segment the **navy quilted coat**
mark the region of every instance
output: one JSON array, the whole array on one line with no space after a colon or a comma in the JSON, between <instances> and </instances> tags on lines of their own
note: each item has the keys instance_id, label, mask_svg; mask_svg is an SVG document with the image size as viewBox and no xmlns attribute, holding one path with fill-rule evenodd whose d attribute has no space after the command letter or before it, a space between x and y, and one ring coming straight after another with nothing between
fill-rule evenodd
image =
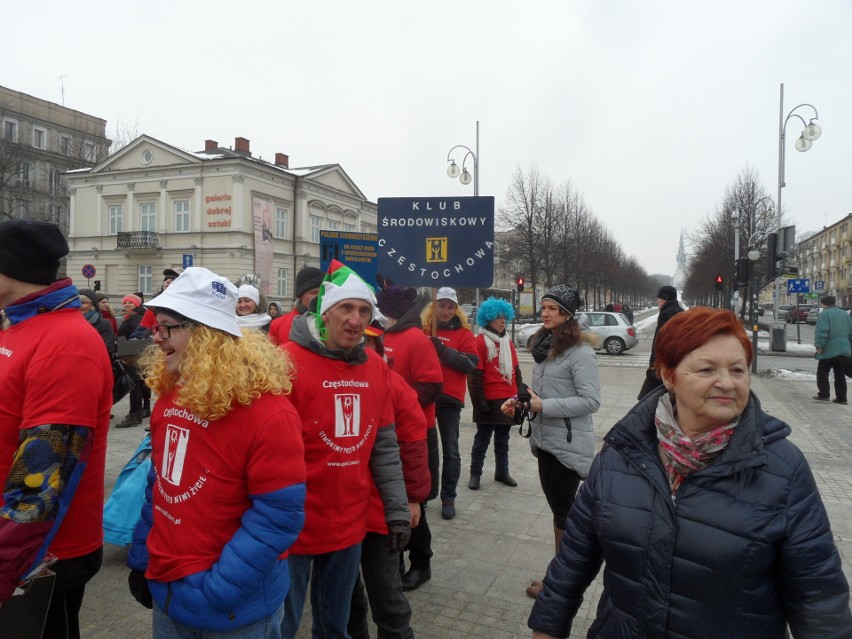
<instances>
[{"instance_id":1,"label":"navy quilted coat","mask_svg":"<svg viewBox=\"0 0 852 639\"><path fill-rule=\"evenodd\" d=\"M567 532L544 580L544 588L531 611L529 627L556 637L567 637L584 592L605 561L604 588L588 638L709 639L783 639L787 625L795 638L834 639L852 637L848 587L820 496L805 457L787 438L791 427L764 412L753 394L728 446L709 466L685 478L673 500L658 452L653 416L662 388L639 404L609 432L569 515Z\"/></svg>"}]
</instances>

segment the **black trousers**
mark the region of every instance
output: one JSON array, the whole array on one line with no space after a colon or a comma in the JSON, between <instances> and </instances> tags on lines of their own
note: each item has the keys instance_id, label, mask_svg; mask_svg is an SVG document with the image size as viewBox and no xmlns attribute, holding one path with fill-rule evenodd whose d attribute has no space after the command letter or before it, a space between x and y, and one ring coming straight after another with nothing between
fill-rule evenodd
<instances>
[{"instance_id":1,"label":"black trousers","mask_svg":"<svg viewBox=\"0 0 852 639\"><path fill-rule=\"evenodd\" d=\"M818 396L824 398L830 398L829 372L833 372L834 380L835 398L840 401L847 401L847 384L845 372L848 358L844 356L839 356L834 358L818 360L817 371L817 378Z\"/></svg>"},{"instance_id":2,"label":"black trousers","mask_svg":"<svg viewBox=\"0 0 852 639\"><path fill-rule=\"evenodd\" d=\"M56 573L55 586L44 629L41 639L80 639L79 616L86 584L100 569L103 557L103 548L80 557L56 561L50 569Z\"/></svg>"}]
</instances>

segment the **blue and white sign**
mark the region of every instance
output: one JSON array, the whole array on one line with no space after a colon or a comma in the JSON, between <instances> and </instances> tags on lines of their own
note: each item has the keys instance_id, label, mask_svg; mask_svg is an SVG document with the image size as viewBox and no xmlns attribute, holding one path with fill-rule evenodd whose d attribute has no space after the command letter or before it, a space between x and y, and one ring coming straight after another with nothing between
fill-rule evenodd
<instances>
[{"instance_id":1,"label":"blue and white sign","mask_svg":"<svg viewBox=\"0 0 852 639\"><path fill-rule=\"evenodd\" d=\"M825 288L825 281L820 280L816 280L814 284L814 290L818 291L826 289Z\"/></svg>"},{"instance_id":2,"label":"blue and white sign","mask_svg":"<svg viewBox=\"0 0 852 639\"><path fill-rule=\"evenodd\" d=\"M183 254L182 258L182 263L183 269L193 266L193 254Z\"/></svg>"},{"instance_id":3,"label":"blue and white sign","mask_svg":"<svg viewBox=\"0 0 852 639\"><path fill-rule=\"evenodd\" d=\"M320 231L320 269L327 273L331 260L334 259L346 265L354 271L371 286L375 286L376 275L378 270L378 235L374 233L346 232L335 231Z\"/></svg>"},{"instance_id":4,"label":"blue and white sign","mask_svg":"<svg viewBox=\"0 0 852 639\"><path fill-rule=\"evenodd\" d=\"M787 279L787 292L790 294L806 293L810 292L810 280L806 278L804 279Z\"/></svg>"},{"instance_id":5,"label":"blue and white sign","mask_svg":"<svg viewBox=\"0 0 852 639\"><path fill-rule=\"evenodd\" d=\"M379 270L384 277L399 285L433 287L447 286L460 287L491 287L493 282L494 244L494 197L407 198L378 198Z\"/></svg>"}]
</instances>

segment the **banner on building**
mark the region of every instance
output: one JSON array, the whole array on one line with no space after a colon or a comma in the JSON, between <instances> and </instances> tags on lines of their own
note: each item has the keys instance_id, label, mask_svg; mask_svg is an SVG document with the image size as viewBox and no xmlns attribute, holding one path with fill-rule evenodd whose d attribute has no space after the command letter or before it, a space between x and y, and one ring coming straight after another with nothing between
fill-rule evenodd
<instances>
[{"instance_id":1,"label":"banner on building","mask_svg":"<svg viewBox=\"0 0 852 639\"><path fill-rule=\"evenodd\" d=\"M273 264L273 255L274 249L273 244L272 221L273 201L253 196L254 250L254 271L261 278L260 292L266 296L270 295Z\"/></svg>"},{"instance_id":2,"label":"banner on building","mask_svg":"<svg viewBox=\"0 0 852 639\"><path fill-rule=\"evenodd\" d=\"M430 198L378 198L379 270L385 278L399 285L433 287L447 286L488 288L493 284L494 250L494 197L480 197Z\"/></svg>"}]
</instances>

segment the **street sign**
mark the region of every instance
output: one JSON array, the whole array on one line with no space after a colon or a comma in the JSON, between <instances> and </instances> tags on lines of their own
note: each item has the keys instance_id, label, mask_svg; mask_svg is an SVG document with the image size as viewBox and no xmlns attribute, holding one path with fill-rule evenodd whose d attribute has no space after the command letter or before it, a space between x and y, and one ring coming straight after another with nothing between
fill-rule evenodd
<instances>
[{"instance_id":1,"label":"street sign","mask_svg":"<svg viewBox=\"0 0 852 639\"><path fill-rule=\"evenodd\" d=\"M825 286L825 281L820 280L816 280L818 281L815 281L814 290L818 291L820 290L824 290Z\"/></svg>"},{"instance_id":2,"label":"street sign","mask_svg":"<svg viewBox=\"0 0 852 639\"><path fill-rule=\"evenodd\" d=\"M183 254L182 258L182 265L183 269L193 266L193 254Z\"/></svg>"},{"instance_id":3,"label":"street sign","mask_svg":"<svg viewBox=\"0 0 852 639\"><path fill-rule=\"evenodd\" d=\"M806 278L804 279L787 279L787 290L788 294L806 293L810 292L810 280Z\"/></svg>"},{"instance_id":4,"label":"street sign","mask_svg":"<svg viewBox=\"0 0 852 639\"><path fill-rule=\"evenodd\" d=\"M493 282L494 260L494 198L490 196L427 198L378 198L379 269L385 279L391 279L396 285L412 286L491 287Z\"/></svg>"},{"instance_id":5,"label":"street sign","mask_svg":"<svg viewBox=\"0 0 852 639\"><path fill-rule=\"evenodd\" d=\"M96 268L91 264L85 264L82 268L82 275L87 279L93 278L96 274Z\"/></svg>"}]
</instances>

